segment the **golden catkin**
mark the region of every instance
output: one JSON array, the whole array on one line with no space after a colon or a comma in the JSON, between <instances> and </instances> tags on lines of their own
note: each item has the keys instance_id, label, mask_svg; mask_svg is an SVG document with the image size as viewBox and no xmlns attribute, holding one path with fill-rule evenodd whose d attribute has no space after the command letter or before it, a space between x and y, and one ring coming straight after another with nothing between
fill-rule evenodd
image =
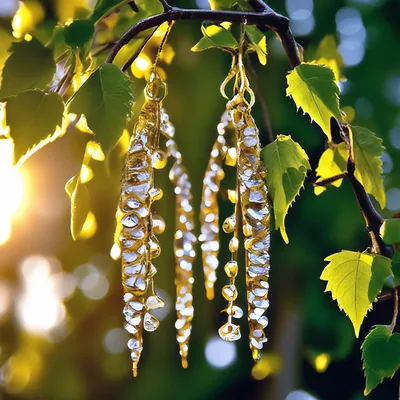
<instances>
[{"instance_id":1,"label":"golden catkin","mask_svg":"<svg viewBox=\"0 0 400 400\"><path fill-rule=\"evenodd\" d=\"M164 96L165 90L157 74L153 72L145 90L146 100L143 106L131 140L122 178L122 186L117 218L119 224L118 233L118 239L122 254L122 277L124 292L124 313L126 321L125 328L132 336L128 343L133 364L133 375L137 376L137 368L143 347L143 329L150 332L157 329L159 322L152 314L152 310L165 306L164 302L155 294L153 277L157 271L152 262L160 253L160 248L154 235L163 232L162 220L153 214L151 207L153 202L162 197L162 191L154 187L154 168L159 169L167 158L158 148L161 119L161 102Z\"/></svg>"},{"instance_id":2,"label":"golden catkin","mask_svg":"<svg viewBox=\"0 0 400 400\"><path fill-rule=\"evenodd\" d=\"M219 241L219 220L218 193L220 189L220 184L224 177L224 172L222 166L224 160L228 149L225 136L227 128L230 124L230 115L225 111L218 126L218 136L213 146L203 182L202 198L200 211L201 233L200 237L202 253L203 267L205 279L206 294L208 299L212 300L214 297L214 285L217 279L216 273L219 263L218 258L220 242Z\"/></svg>"},{"instance_id":3,"label":"golden catkin","mask_svg":"<svg viewBox=\"0 0 400 400\"><path fill-rule=\"evenodd\" d=\"M162 109L162 118L164 125L161 130L169 139L166 144L169 156L173 157L175 161L169 173L169 177L174 187L176 202L174 247L176 270L175 280L176 288L176 307L177 319L175 324L183 368L188 366L188 360L189 343L192 327L191 323L194 313L192 288L194 283L193 272L193 264L196 256L195 245L197 241L196 237L192 232L194 228L194 214L192 203L191 185L188 173L182 162L182 156L178 149L176 144L172 138L174 129L170 122L167 114Z\"/></svg>"},{"instance_id":4,"label":"golden catkin","mask_svg":"<svg viewBox=\"0 0 400 400\"><path fill-rule=\"evenodd\" d=\"M265 170L260 159L259 131L251 115L251 107L245 102L238 101L231 104L231 112L232 120L237 130L238 138L238 148L237 175L239 184L240 202L242 214L242 227L245 238L246 276L249 332L249 342L253 357L256 361L260 358L263 345L267 340L264 330L268 324L268 319L264 314L269 306L268 292L269 288L268 277L269 279L270 261L269 251L270 245L270 210L268 200L268 194L265 182Z\"/></svg>"}]
</instances>

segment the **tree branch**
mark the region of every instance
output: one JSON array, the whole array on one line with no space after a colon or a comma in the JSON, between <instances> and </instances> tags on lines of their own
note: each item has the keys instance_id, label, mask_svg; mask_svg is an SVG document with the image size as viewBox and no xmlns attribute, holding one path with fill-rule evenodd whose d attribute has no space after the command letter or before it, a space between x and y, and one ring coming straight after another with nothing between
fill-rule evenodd
<instances>
[{"instance_id":1,"label":"tree branch","mask_svg":"<svg viewBox=\"0 0 400 400\"><path fill-rule=\"evenodd\" d=\"M357 179L355 176L355 163L351 155L351 145L349 127L336 121L336 124L331 123L332 136L339 137L346 143L349 149L350 155L347 166L347 174L360 209L365 220L367 229L370 235L372 244L373 251L376 253L391 257L390 251L385 246L380 235L380 229L384 221L383 217L379 214L373 205L370 198L362 184Z\"/></svg>"},{"instance_id":2,"label":"tree branch","mask_svg":"<svg viewBox=\"0 0 400 400\"><path fill-rule=\"evenodd\" d=\"M242 23L245 21L249 25L256 25L266 27L277 33L281 40L286 52L290 64L293 68L300 63L300 58L297 45L289 28L289 19L277 13L260 0L254 2L257 12L216 10L186 9L175 7L171 7L166 0L159 0L164 8L164 13L149 17L139 22L131 28L117 41L110 54L107 60L108 63L112 63L121 48L128 44L133 38L141 32L155 27L167 22L182 20L191 20L223 22Z\"/></svg>"}]
</instances>

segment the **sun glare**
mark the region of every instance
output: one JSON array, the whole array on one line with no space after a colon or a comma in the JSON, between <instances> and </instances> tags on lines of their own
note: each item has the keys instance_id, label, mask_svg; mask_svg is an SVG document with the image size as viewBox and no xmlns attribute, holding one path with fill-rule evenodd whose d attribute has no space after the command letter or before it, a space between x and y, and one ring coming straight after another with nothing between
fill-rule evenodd
<instances>
[{"instance_id":1,"label":"sun glare","mask_svg":"<svg viewBox=\"0 0 400 400\"><path fill-rule=\"evenodd\" d=\"M5 139L0 139L0 193L2 194L0 197L0 245L1 245L7 242L11 234L12 218L18 211L21 205L23 194L23 180L20 172L13 164L13 152L14 146L11 139L3 138Z\"/></svg>"}]
</instances>

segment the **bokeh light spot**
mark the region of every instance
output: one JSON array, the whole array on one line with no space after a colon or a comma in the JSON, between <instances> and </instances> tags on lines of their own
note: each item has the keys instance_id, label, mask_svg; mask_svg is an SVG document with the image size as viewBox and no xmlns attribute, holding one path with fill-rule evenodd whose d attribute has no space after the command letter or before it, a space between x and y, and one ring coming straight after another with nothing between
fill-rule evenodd
<instances>
[{"instance_id":1,"label":"bokeh light spot","mask_svg":"<svg viewBox=\"0 0 400 400\"><path fill-rule=\"evenodd\" d=\"M236 351L236 345L232 342L228 342L224 341L218 337L214 336L209 339L206 344L205 350L205 354L207 362L213 367L218 369L222 369L227 367L231 365L235 360L237 356Z\"/></svg>"}]
</instances>

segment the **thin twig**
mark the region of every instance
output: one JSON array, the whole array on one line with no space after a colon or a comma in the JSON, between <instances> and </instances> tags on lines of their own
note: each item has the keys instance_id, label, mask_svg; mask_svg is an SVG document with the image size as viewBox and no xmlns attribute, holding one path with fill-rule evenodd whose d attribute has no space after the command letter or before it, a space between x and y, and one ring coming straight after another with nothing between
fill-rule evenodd
<instances>
[{"instance_id":1,"label":"thin twig","mask_svg":"<svg viewBox=\"0 0 400 400\"><path fill-rule=\"evenodd\" d=\"M161 4L162 4L164 8L164 12L165 12L169 11L172 7L168 4L166 0L159 0Z\"/></svg>"},{"instance_id":2,"label":"thin twig","mask_svg":"<svg viewBox=\"0 0 400 400\"><path fill-rule=\"evenodd\" d=\"M397 321L398 314L399 310L398 305L399 299L398 288L395 288L393 292L394 294L394 301L393 318L390 327L391 329L391 331L392 333L396 325Z\"/></svg>"},{"instance_id":3,"label":"thin twig","mask_svg":"<svg viewBox=\"0 0 400 400\"><path fill-rule=\"evenodd\" d=\"M135 2L136 1L130 1L132 2L128 3L130 7L133 11L137 13L138 11L139 13L139 9Z\"/></svg>"},{"instance_id":4,"label":"thin twig","mask_svg":"<svg viewBox=\"0 0 400 400\"><path fill-rule=\"evenodd\" d=\"M143 50L144 48L154 35L157 30L159 27L158 25L147 38L145 38L139 47L135 52L125 64L122 69L123 73L124 72L129 69L129 68L136 59L140 54Z\"/></svg>"},{"instance_id":5,"label":"thin twig","mask_svg":"<svg viewBox=\"0 0 400 400\"><path fill-rule=\"evenodd\" d=\"M54 90L55 93L59 93L68 76L69 72L70 72L71 66L69 66L66 73L64 75L59 81L55 89Z\"/></svg>"},{"instance_id":6,"label":"thin twig","mask_svg":"<svg viewBox=\"0 0 400 400\"><path fill-rule=\"evenodd\" d=\"M315 187L325 187L339 180L344 178L348 175L347 171L345 172L320 181L313 182L312 185Z\"/></svg>"},{"instance_id":7,"label":"thin twig","mask_svg":"<svg viewBox=\"0 0 400 400\"><path fill-rule=\"evenodd\" d=\"M247 64L251 75L252 85L261 108L264 125L267 135L268 141L260 139L261 145L263 147L269 143L272 143L275 139L273 132L272 126L270 120L268 106L265 98L262 93L258 84L257 75L251 60Z\"/></svg>"},{"instance_id":8,"label":"thin twig","mask_svg":"<svg viewBox=\"0 0 400 400\"><path fill-rule=\"evenodd\" d=\"M376 299L376 302L384 302L392 299L393 297L394 296L392 291L387 291L378 295Z\"/></svg>"},{"instance_id":9,"label":"thin twig","mask_svg":"<svg viewBox=\"0 0 400 400\"><path fill-rule=\"evenodd\" d=\"M371 238L372 246L374 252L380 254L391 257L380 235L380 229L384 221L383 217L378 213L374 206L363 185L359 182L355 176L355 163L352 157L350 134L348 126L343 124L337 123L337 127L340 131L335 133L337 137L339 132L339 135L348 146L350 155L347 166L348 177L359 206L366 223L366 226ZM335 124L330 127L335 130ZM333 137L334 132L332 132Z\"/></svg>"},{"instance_id":10,"label":"thin twig","mask_svg":"<svg viewBox=\"0 0 400 400\"><path fill-rule=\"evenodd\" d=\"M179 20L196 20L203 21L207 20L219 22L243 23L244 20L249 25L258 25L267 27L276 32L280 38L286 51L290 63L293 68L300 63L300 59L296 43L289 29L289 19L275 12L264 4L263 11L259 12L237 11L215 10L187 9L171 7L166 0L159 0L164 7L164 13L149 17L139 22L131 28L119 39L109 55L107 62L112 63L121 48L128 44L133 38L141 32L158 26L165 22L169 22ZM261 8L262 2L257 5Z\"/></svg>"}]
</instances>

